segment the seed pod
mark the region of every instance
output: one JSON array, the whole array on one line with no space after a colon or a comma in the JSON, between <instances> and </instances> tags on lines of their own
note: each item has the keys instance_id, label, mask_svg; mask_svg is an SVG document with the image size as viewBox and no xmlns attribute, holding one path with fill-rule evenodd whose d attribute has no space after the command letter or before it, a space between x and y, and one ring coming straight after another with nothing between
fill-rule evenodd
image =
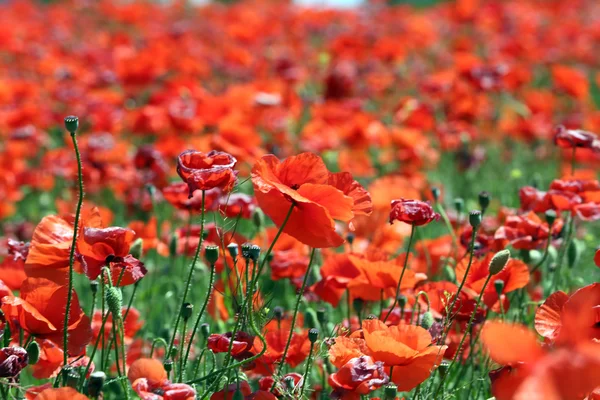
<instances>
[{"instance_id":1,"label":"seed pod","mask_svg":"<svg viewBox=\"0 0 600 400\"><path fill-rule=\"evenodd\" d=\"M183 304L181 310L181 316L183 319L183 320L187 322L192 315L193 311L193 305L190 303L187 302Z\"/></svg>"},{"instance_id":2,"label":"seed pod","mask_svg":"<svg viewBox=\"0 0 600 400\"><path fill-rule=\"evenodd\" d=\"M503 292L504 286L505 286L505 282L503 280L499 279L494 281L494 287L497 294L500 297Z\"/></svg>"},{"instance_id":3,"label":"seed pod","mask_svg":"<svg viewBox=\"0 0 600 400\"><path fill-rule=\"evenodd\" d=\"M399 295L401 296L398 296L398 303L400 308L402 309L406 306L407 302L407 297L403 295Z\"/></svg>"},{"instance_id":4,"label":"seed pod","mask_svg":"<svg viewBox=\"0 0 600 400\"><path fill-rule=\"evenodd\" d=\"M207 245L205 249L205 257L207 261L208 261L210 265L214 265L217 261L219 256L219 247L214 245Z\"/></svg>"},{"instance_id":5,"label":"seed pod","mask_svg":"<svg viewBox=\"0 0 600 400\"><path fill-rule=\"evenodd\" d=\"M206 339L210 336L211 331L210 329L210 325L207 323L203 323L200 327L200 331L203 338Z\"/></svg>"},{"instance_id":6,"label":"seed pod","mask_svg":"<svg viewBox=\"0 0 600 400\"><path fill-rule=\"evenodd\" d=\"M308 337L311 343L314 344L318 339L319 332L318 329L314 328L313 328L309 330Z\"/></svg>"},{"instance_id":7,"label":"seed pod","mask_svg":"<svg viewBox=\"0 0 600 400\"><path fill-rule=\"evenodd\" d=\"M489 265L489 272L491 275L495 275L501 272L506 266L510 259L510 252L507 248L498 252L493 256Z\"/></svg>"},{"instance_id":8,"label":"seed pod","mask_svg":"<svg viewBox=\"0 0 600 400\"><path fill-rule=\"evenodd\" d=\"M477 210L474 210L469 213L469 222L471 226L475 229L476 229L481 225L482 219L482 215L481 211Z\"/></svg>"},{"instance_id":9,"label":"seed pod","mask_svg":"<svg viewBox=\"0 0 600 400\"><path fill-rule=\"evenodd\" d=\"M485 213L490 203L490 195L487 191L483 191L479 193L478 198L479 203L481 210L482 213Z\"/></svg>"},{"instance_id":10,"label":"seed pod","mask_svg":"<svg viewBox=\"0 0 600 400\"><path fill-rule=\"evenodd\" d=\"M555 221L557 217L556 211L551 209L545 212L545 217L547 222L549 226L552 226Z\"/></svg>"},{"instance_id":11,"label":"seed pod","mask_svg":"<svg viewBox=\"0 0 600 400\"><path fill-rule=\"evenodd\" d=\"M352 245L355 239L355 234L351 232L349 232L346 237L347 242L351 245Z\"/></svg>"},{"instance_id":12,"label":"seed pod","mask_svg":"<svg viewBox=\"0 0 600 400\"><path fill-rule=\"evenodd\" d=\"M233 242L227 246L227 249L231 257L235 260L237 257L239 253L239 247L237 243Z\"/></svg>"},{"instance_id":13,"label":"seed pod","mask_svg":"<svg viewBox=\"0 0 600 400\"><path fill-rule=\"evenodd\" d=\"M92 293L92 294L96 294L98 290L99 284L97 280L95 280L90 282L90 289Z\"/></svg>"},{"instance_id":14,"label":"seed pod","mask_svg":"<svg viewBox=\"0 0 600 400\"><path fill-rule=\"evenodd\" d=\"M255 245L251 245L249 251L249 257L252 261L256 262L259 260L261 248L259 246Z\"/></svg>"},{"instance_id":15,"label":"seed pod","mask_svg":"<svg viewBox=\"0 0 600 400\"><path fill-rule=\"evenodd\" d=\"M396 385L392 384L390 384L385 386L384 391L384 400L394 400L396 397L397 393L397 389Z\"/></svg>"},{"instance_id":16,"label":"seed pod","mask_svg":"<svg viewBox=\"0 0 600 400\"><path fill-rule=\"evenodd\" d=\"M77 116L66 116L64 120L65 127L67 131L73 134L77 131L79 125L79 121Z\"/></svg>"},{"instance_id":17,"label":"seed pod","mask_svg":"<svg viewBox=\"0 0 600 400\"><path fill-rule=\"evenodd\" d=\"M173 361L170 359L168 359L164 361L163 366L168 375L169 375L173 368Z\"/></svg>"}]
</instances>

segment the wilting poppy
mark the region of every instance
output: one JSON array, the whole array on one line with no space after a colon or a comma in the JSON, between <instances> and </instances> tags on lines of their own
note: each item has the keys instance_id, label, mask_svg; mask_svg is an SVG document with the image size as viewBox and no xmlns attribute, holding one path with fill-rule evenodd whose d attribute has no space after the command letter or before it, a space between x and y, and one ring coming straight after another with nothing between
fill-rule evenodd
<instances>
[{"instance_id":1,"label":"wilting poppy","mask_svg":"<svg viewBox=\"0 0 600 400\"><path fill-rule=\"evenodd\" d=\"M17 335L21 327L28 334L40 339L49 339L56 343L63 344L64 311L66 306L68 288L43 278L28 278L23 283L20 293L20 297L8 296L2 299L2 309L13 333ZM69 342L68 354L79 355L90 341L91 337L90 319L81 310L76 292L73 292L68 326Z\"/></svg>"},{"instance_id":2,"label":"wilting poppy","mask_svg":"<svg viewBox=\"0 0 600 400\"><path fill-rule=\"evenodd\" d=\"M28 363L28 357L27 352L24 348L17 346L13 346L9 347L0 348L0 378L15 378Z\"/></svg>"},{"instance_id":3,"label":"wilting poppy","mask_svg":"<svg viewBox=\"0 0 600 400\"><path fill-rule=\"evenodd\" d=\"M398 221L415 226L419 226L427 224L434 220L438 220L441 216L435 212L429 203L417 200L403 199L393 200L391 204L392 210L391 208L389 219L391 225L394 221Z\"/></svg>"},{"instance_id":4,"label":"wilting poppy","mask_svg":"<svg viewBox=\"0 0 600 400\"><path fill-rule=\"evenodd\" d=\"M172 400L192 400L196 397L196 392L194 388L188 385L181 383L171 383L167 378L167 374L161 362L155 359L143 358L133 362L126 374L135 392L144 400L161 400L165 399Z\"/></svg>"},{"instance_id":5,"label":"wilting poppy","mask_svg":"<svg viewBox=\"0 0 600 400\"><path fill-rule=\"evenodd\" d=\"M345 241L336 231L334 220L348 222L358 215L370 215L372 208L370 196L361 185L354 181L349 173L330 174L321 158L310 152L287 158L283 163L271 154L263 157L253 166L252 179L258 204L277 226L282 226L292 206L293 208L283 230L287 234L312 247L320 248L329 247L337 247Z\"/></svg>"},{"instance_id":6,"label":"wilting poppy","mask_svg":"<svg viewBox=\"0 0 600 400\"><path fill-rule=\"evenodd\" d=\"M231 191L236 180L236 174L233 169L237 161L234 157L227 153L216 151L205 153L193 150L187 150L179 155L177 161L177 172L181 178L188 186L189 192L188 197L192 198L194 191L199 190L207 190L215 188L219 188L227 192Z\"/></svg>"},{"instance_id":7,"label":"wilting poppy","mask_svg":"<svg viewBox=\"0 0 600 400\"><path fill-rule=\"evenodd\" d=\"M554 140L557 145L564 148L591 148L598 137L593 133L581 130L567 129L563 125L556 127L554 134Z\"/></svg>"}]
</instances>

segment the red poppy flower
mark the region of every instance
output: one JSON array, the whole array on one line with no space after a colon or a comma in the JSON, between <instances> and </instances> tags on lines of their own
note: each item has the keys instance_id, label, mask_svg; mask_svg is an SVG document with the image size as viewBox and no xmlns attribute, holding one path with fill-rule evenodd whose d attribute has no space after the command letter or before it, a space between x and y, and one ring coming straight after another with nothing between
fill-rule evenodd
<instances>
[{"instance_id":1,"label":"red poppy flower","mask_svg":"<svg viewBox=\"0 0 600 400\"><path fill-rule=\"evenodd\" d=\"M597 249L595 253L594 260L595 263L597 267L600 267L600 249Z\"/></svg>"},{"instance_id":2,"label":"red poppy flower","mask_svg":"<svg viewBox=\"0 0 600 400\"><path fill-rule=\"evenodd\" d=\"M12 333L18 336L20 327L28 334L40 339L49 339L56 343L62 343L63 335L64 311L66 307L67 286L62 286L43 278L28 278L23 283L19 297L8 296L3 298L1 307L7 321L10 325ZM91 337L90 321L80 308L77 293L73 292L68 329L69 339L69 354L79 355L90 341Z\"/></svg>"},{"instance_id":3,"label":"red poppy flower","mask_svg":"<svg viewBox=\"0 0 600 400\"><path fill-rule=\"evenodd\" d=\"M567 148L591 148L594 142L598 137L593 133L581 130L568 129L561 125L556 128L554 134L554 143L560 147Z\"/></svg>"},{"instance_id":4,"label":"red poppy flower","mask_svg":"<svg viewBox=\"0 0 600 400\"><path fill-rule=\"evenodd\" d=\"M60 347L49 339L37 340L40 350L38 363L31 365L32 376L37 379L55 378L62 370L64 359L64 353ZM90 361L88 357L78 355L76 356L67 358L67 364L74 368L86 367ZM93 361L88 372L88 377L96 369Z\"/></svg>"},{"instance_id":5,"label":"red poppy flower","mask_svg":"<svg viewBox=\"0 0 600 400\"><path fill-rule=\"evenodd\" d=\"M28 363L28 357L27 352L24 348L17 346L8 347L0 348L0 378L13 378L19 375L22 369L26 367Z\"/></svg>"},{"instance_id":6,"label":"red poppy flower","mask_svg":"<svg viewBox=\"0 0 600 400\"><path fill-rule=\"evenodd\" d=\"M131 383L134 390L142 400L193 400L196 396L196 392L194 388L188 385L181 383L171 383L167 378L167 374L161 362L155 359L143 358L133 362L127 373L127 377Z\"/></svg>"},{"instance_id":7,"label":"red poppy flower","mask_svg":"<svg viewBox=\"0 0 600 400\"><path fill-rule=\"evenodd\" d=\"M127 228L113 227L106 228L86 227L82 227L82 234L77 243L77 252L84 271L90 280L96 279L100 275L102 267L106 265L110 266L113 284L117 285L119 278L123 273L119 286L125 286L135 283L145 275L147 271L142 262L133 257L129 252L130 247L134 240L135 236L135 232Z\"/></svg>"},{"instance_id":8,"label":"red poppy flower","mask_svg":"<svg viewBox=\"0 0 600 400\"><path fill-rule=\"evenodd\" d=\"M348 222L358 215L370 215L372 208L370 196L348 173L333 174L328 171L322 159L311 153L303 153L280 162L274 155L263 156L254 166L252 172L252 179L257 200L260 207L273 221L278 226L282 225L292 205L293 209L283 231L303 243L315 248L337 247L345 241L336 231L334 220Z\"/></svg>"},{"instance_id":9,"label":"red poppy flower","mask_svg":"<svg viewBox=\"0 0 600 400\"><path fill-rule=\"evenodd\" d=\"M202 190L195 190L190 198L188 186L185 182L175 182L177 183L172 183L162 189L163 196L171 205L180 210L184 210L190 212L201 212L202 198ZM205 210L215 210L217 201L222 197L223 192L220 189L216 188L205 191Z\"/></svg>"},{"instance_id":10,"label":"red poppy flower","mask_svg":"<svg viewBox=\"0 0 600 400\"><path fill-rule=\"evenodd\" d=\"M512 245L516 249L524 249L531 250L540 248L545 246L550 236L556 236L562 229L563 224L561 219L557 219L552 226L551 233L547 223L542 221L535 213L531 212L520 216L509 216L506 220L505 224L497 230L494 236L495 239Z\"/></svg>"},{"instance_id":11,"label":"red poppy flower","mask_svg":"<svg viewBox=\"0 0 600 400\"><path fill-rule=\"evenodd\" d=\"M256 374L269 375L273 373L275 364L282 361L281 359L290 333L289 327L281 326L281 328L276 330L267 330L264 336L267 343L267 350L255 363L252 369ZM293 333L289 348L284 361L293 368L299 365L305 360L309 353L311 344L308 338L308 331L297 332ZM254 341L253 353L258 353L262 350L263 346L258 337Z\"/></svg>"},{"instance_id":12,"label":"red poppy flower","mask_svg":"<svg viewBox=\"0 0 600 400\"><path fill-rule=\"evenodd\" d=\"M282 387L285 385L285 381L290 380L294 383L294 387L298 387L298 386L302 380L303 376L298 373L293 372L283 375L273 391L276 396L280 397L284 395L280 390L278 386ZM271 376L267 376L259 379L259 388L263 391L270 391L273 386L275 379Z\"/></svg>"},{"instance_id":13,"label":"red poppy flower","mask_svg":"<svg viewBox=\"0 0 600 400\"><path fill-rule=\"evenodd\" d=\"M215 188L220 188L228 193L233 187L236 180L236 174L233 169L237 161L234 157L227 153L216 151L205 153L193 150L187 150L179 155L177 161L177 172L183 181L188 184L189 192L188 197L191 198L195 190L207 190Z\"/></svg>"},{"instance_id":14,"label":"red poppy flower","mask_svg":"<svg viewBox=\"0 0 600 400\"><path fill-rule=\"evenodd\" d=\"M49 388L44 390L37 395L33 400L61 400L65 399L74 400L89 400L88 397L78 392L74 389L70 387L63 387L61 388Z\"/></svg>"},{"instance_id":15,"label":"red poppy flower","mask_svg":"<svg viewBox=\"0 0 600 400\"><path fill-rule=\"evenodd\" d=\"M223 353L228 351L230 345L231 346L231 355L236 356L251 350L254 342L254 337L244 332L238 331L232 344L231 344L231 339L232 333L230 332L223 334L211 334L208 339L207 343L207 347L215 353Z\"/></svg>"},{"instance_id":16,"label":"red poppy flower","mask_svg":"<svg viewBox=\"0 0 600 400\"><path fill-rule=\"evenodd\" d=\"M27 276L24 270L24 264L29 251L29 243L20 242L12 239L7 239L5 243L0 244L0 256L4 256L4 260L0 264L0 274L4 283L12 290L19 290L23 281L25 280Z\"/></svg>"},{"instance_id":17,"label":"red poppy flower","mask_svg":"<svg viewBox=\"0 0 600 400\"><path fill-rule=\"evenodd\" d=\"M438 220L440 217L427 202L416 200L403 199L393 200L391 203L391 210L389 220L391 225L395 221L403 222L415 226L421 226L429 223L434 220Z\"/></svg>"},{"instance_id":18,"label":"red poppy flower","mask_svg":"<svg viewBox=\"0 0 600 400\"><path fill-rule=\"evenodd\" d=\"M362 355L351 359L346 363L336 372L329 376L328 381L333 390L331 398L353 399L357 400L389 382L389 376L384 372L383 362L376 362L369 356Z\"/></svg>"},{"instance_id":19,"label":"red poppy flower","mask_svg":"<svg viewBox=\"0 0 600 400\"><path fill-rule=\"evenodd\" d=\"M360 270L354 265L350 259L348 254L332 254L326 258L324 263L321 267L320 272L322 279L312 287L312 291L318 295L322 300L331 304L336 308L350 282L361 274Z\"/></svg>"}]
</instances>

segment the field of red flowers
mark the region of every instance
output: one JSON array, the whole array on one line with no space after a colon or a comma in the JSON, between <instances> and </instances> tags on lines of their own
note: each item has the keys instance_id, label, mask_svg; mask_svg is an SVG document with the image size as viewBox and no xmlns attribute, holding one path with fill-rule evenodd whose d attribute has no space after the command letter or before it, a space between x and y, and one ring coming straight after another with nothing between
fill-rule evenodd
<instances>
[{"instance_id":1,"label":"field of red flowers","mask_svg":"<svg viewBox=\"0 0 600 400\"><path fill-rule=\"evenodd\" d=\"M0 5L0 399L268 400L273 399L437 399L600 400L600 139L600 29L600 3L596 0L452 0L423 8L372 1L359 8L343 10L304 8L285 1L263 0L193 5L185 1L11 1Z\"/></svg>"}]
</instances>

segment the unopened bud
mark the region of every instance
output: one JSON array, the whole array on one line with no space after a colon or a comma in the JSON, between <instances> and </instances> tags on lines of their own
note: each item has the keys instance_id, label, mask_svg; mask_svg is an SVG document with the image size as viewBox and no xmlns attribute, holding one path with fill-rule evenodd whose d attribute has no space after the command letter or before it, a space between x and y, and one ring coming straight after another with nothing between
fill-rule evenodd
<instances>
[{"instance_id":1,"label":"unopened bud","mask_svg":"<svg viewBox=\"0 0 600 400\"><path fill-rule=\"evenodd\" d=\"M90 289L93 295L95 295L97 293L99 285L98 281L95 280L90 282Z\"/></svg>"},{"instance_id":2,"label":"unopened bud","mask_svg":"<svg viewBox=\"0 0 600 400\"><path fill-rule=\"evenodd\" d=\"M469 213L469 222L471 226L475 229L476 229L481 225L482 219L482 215L481 211L477 210L474 210Z\"/></svg>"},{"instance_id":3,"label":"unopened bud","mask_svg":"<svg viewBox=\"0 0 600 400\"><path fill-rule=\"evenodd\" d=\"M462 213L462 212L464 208L464 200L461 198L456 198L454 201L454 205L456 210L458 214Z\"/></svg>"},{"instance_id":4,"label":"unopened bud","mask_svg":"<svg viewBox=\"0 0 600 400\"><path fill-rule=\"evenodd\" d=\"M505 283L503 280L499 279L494 281L494 287L497 294L500 297L503 292L505 284Z\"/></svg>"},{"instance_id":5,"label":"unopened bud","mask_svg":"<svg viewBox=\"0 0 600 400\"><path fill-rule=\"evenodd\" d=\"M168 375L169 375L173 368L173 361L170 359L168 359L164 361L163 366Z\"/></svg>"},{"instance_id":6,"label":"unopened bud","mask_svg":"<svg viewBox=\"0 0 600 400\"><path fill-rule=\"evenodd\" d=\"M200 332L204 339L207 339L210 335L211 331L210 329L210 325L207 323L203 323L200 327Z\"/></svg>"},{"instance_id":7,"label":"unopened bud","mask_svg":"<svg viewBox=\"0 0 600 400\"><path fill-rule=\"evenodd\" d=\"M250 250L251 244L249 243L245 243L241 245L241 247L242 257L247 260L250 259Z\"/></svg>"},{"instance_id":8,"label":"unopened bud","mask_svg":"<svg viewBox=\"0 0 600 400\"><path fill-rule=\"evenodd\" d=\"M547 222L549 226L552 226L555 221L557 217L556 211L555 211L551 209L545 212L545 217Z\"/></svg>"},{"instance_id":9,"label":"unopened bud","mask_svg":"<svg viewBox=\"0 0 600 400\"><path fill-rule=\"evenodd\" d=\"M481 210L482 213L485 213L490 203L490 195L487 191L483 191L479 193L478 197L479 203Z\"/></svg>"},{"instance_id":10,"label":"unopened bud","mask_svg":"<svg viewBox=\"0 0 600 400\"><path fill-rule=\"evenodd\" d=\"M175 257L177 254L178 240L178 236L174 234L174 235L171 236L169 243L169 253L171 257Z\"/></svg>"},{"instance_id":11,"label":"unopened bud","mask_svg":"<svg viewBox=\"0 0 600 400\"><path fill-rule=\"evenodd\" d=\"M318 340L319 330L315 328L311 328L313 329L310 329L308 335L309 341L313 344Z\"/></svg>"},{"instance_id":12,"label":"unopened bud","mask_svg":"<svg viewBox=\"0 0 600 400\"><path fill-rule=\"evenodd\" d=\"M400 308L402 309L406 306L407 302L407 297L403 295L399 295L401 296L398 296L398 303Z\"/></svg>"},{"instance_id":13,"label":"unopened bud","mask_svg":"<svg viewBox=\"0 0 600 400\"><path fill-rule=\"evenodd\" d=\"M219 255L219 247L214 245L207 245L205 249L205 257L211 266L215 264L217 262Z\"/></svg>"},{"instance_id":14,"label":"unopened bud","mask_svg":"<svg viewBox=\"0 0 600 400\"><path fill-rule=\"evenodd\" d=\"M495 275L501 272L506 266L510 259L510 252L507 248L496 253L492 258L489 265L489 272L491 275Z\"/></svg>"},{"instance_id":15,"label":"unopened bud","mask_svg":"<svg viewBox=\"0 0 600 400\"><path fill-rule=\"evenodd\" d=\"M434 187L431 189L431 193L434 200L436 203L439 199L440 193L440 189L438 187Z\"/></svg>"},{"instance_id":16,"label":"unopened bud","mask_svg":"<svg viewBox=\"0 0 600 400\"><path fill-rule=\"evenodd\" d=\"M40 353L40 348L37 342L36 341L32 341L27 347L28 364L33 365L37 363L39 359Z\"/></svg>"},{"instance_id":17,"label":"unopened bud","mask_svg":"<svg viewBox=\"0 0 600 400\"><path fill-rule=\"evenodd\" d=\"M576 265L580 257L581 252L580 248L575 240L574 240L569 243L569 245L567 249L567 262L569 267L572 268Z\"/></svg>"},{"instance_id":18,"label":"unopened bud","mask_svg":"<svg viewBox=\"0 0 600 400\"><path fill-rule=\"evenodd\" d=\"M422 315L421 322L420 326L427 330L432 326L434 322L434 318L432 313L429 310Z\"/></svg>"},{"instance_id":19,"label":"unopened bud","mask_svg":"<svg viewBox=\"0 0 600 400\"><path fill-rule=\"evenodd\" d=\"M77 116L66 116L64 120L65 127L67 131L73 134L77 131L79 125L79 121Z\"/></svg>"},{"instance_id":20,"label":"unopened bud","mask_svg":"<svg viewBox=\"0 0 600 400\"><path fill-rule=\"evenodd\" d=\"M277 321L281 321L282 320L284 311L282 307L278 306L276 306L275 308L274 306L273 313L274 317Z\"/></svg>"},{"instance_id":21,"label":"unopened bud","mask_svg":"<svg viewBox=\"0 0 600 400\"><path fill-rule=\"evenodd\" d=\"M139 260L141 258L143 250L143 238L139 238L134 241L129 250L129 253L135 258Z\"/></svg>"},{"instance_id":22,"label":"unopened bud","mask_svg":"<svg viewBox=\"0 0 600 400\"><path fill-rule=\"evenodd\" d=\"M120 319L122 315L121 316L122 304L122 293L120 289L116 287L109 287L106 292L106 300L109 310L113 316L114 319Z\"/></svg>"}]
</instances>

